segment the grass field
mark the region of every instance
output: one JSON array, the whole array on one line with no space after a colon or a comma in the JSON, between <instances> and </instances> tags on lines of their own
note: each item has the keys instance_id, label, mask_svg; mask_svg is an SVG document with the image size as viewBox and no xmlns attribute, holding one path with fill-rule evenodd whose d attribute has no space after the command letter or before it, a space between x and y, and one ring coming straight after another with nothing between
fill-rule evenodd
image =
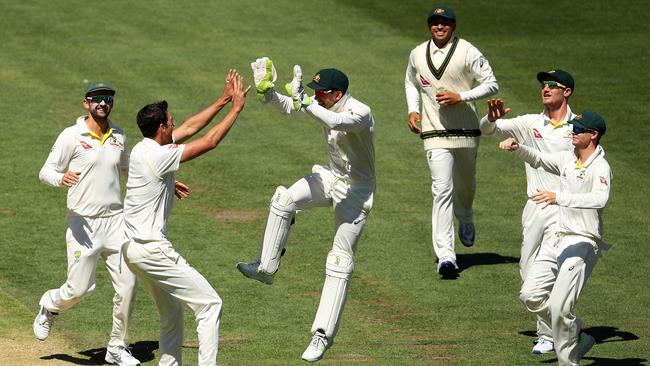
<instances>
[{"instance_id":1,"label":"grass field","mask_svg":"<svg viewBox=\"0 0 650 366\"><path fill-rule=\"evenodd\" d=\"M338 67L350 76L352 94L372 107L377 124L377 190L375 205L358 251L354 276L337 341L321 363L325 365L532 365L556 363L555 357L530 355L535 322L518 301L520 220L525 197L524 165L514 157L498 151L496 139L484 138L479 151L476 206L477 244L471 249L459 247L460 277L453 281L438 280L430 236L430 181L420 140L407 129L403 78L409 51L428 37L424 18L433 3L426 1L237 1L67 2L3 0L0 5L0 133L3 138L0 161L4 187L0 207L0 365L102 364L110 326L112 287L100 262L96 293L58 317L49 348L38 344L31 334L31 324L41 294L65 281L65 191L40 184L37 175L57 134L83 112L81 100L85 80L110 80L118 89L112 120L125 128L132 147L141 137L134 120L137 110L146 103L166 98L178 123L218 97L227 68L236 67L252 82L248 63L262 55L272 56L278 68L280 84L289 79L293 63L300 63L308 76L323 67ZM602 142L614 174L609 206L605 211L605 237L614 246L597 265L576 309L598 342L585 359L587 365L647 365L650 353L650 267L646 257L650 223L648 216L648 103L650 75L647 71L650 3L639 1L502 1L447 1L457 12L459 35L476 45L491 63L512 116L542 111L535 73L557 67L571 71L577 84L570 103L574 111L598 110L609 124ZM324 259L331 245L332 212L323 209L300 214L275 285L266 287L245 279L235 269L236 262L254 258L263 230L269 198L277 185L288 185L309 172L313 164L327 161L320 127L306 117L287 119L250 97L238 123L222 145L208 155L183 166L177 178L191 185L194 195L183 203L177 201L170 222L170 237L178 251L212 283L224 301L219 354L221 365L298 365L317 306L324 275ZM148 295L139 287L130 335L135 354L147 365L157 365L158 315ZM190 312L186 314L184 362L195 365L198 344Z\"/></svg>"}]
</instances>

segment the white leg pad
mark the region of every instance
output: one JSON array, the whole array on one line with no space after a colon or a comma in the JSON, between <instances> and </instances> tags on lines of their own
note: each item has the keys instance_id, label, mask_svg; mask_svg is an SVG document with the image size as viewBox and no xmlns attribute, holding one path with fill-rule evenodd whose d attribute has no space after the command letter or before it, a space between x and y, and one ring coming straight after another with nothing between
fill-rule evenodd
<instances>
[{"instance_id":1,"label":"white leg pad","mask_svg":"<svg viewBox=\"0 0 650 366\"><path fill-rule=\"evenodd\" d=\"M259 257L260 264L258 268L258 272L263 272L270 275L275 273L278 270L282 253L288 239L291 226L294 220L296 207L292 197L289 192L285 187L279 186L276 190L271 201L268 218Z\"/></svg>"},{"instance_id":2,"label":"white leg pad","mask_svg":"<svg viewBox=\"0 0 650 366\"><path fill-rule=\"evenodd\" d=\"M324 333L330 343L337 332L340 318L345 304L349 280L354 268L354 259L348 252L337 249L333 249L328 255L326 265L326 277L322 292L319 307L311 330L313 334L318 330Z\"/></svg>"}]
</instances>

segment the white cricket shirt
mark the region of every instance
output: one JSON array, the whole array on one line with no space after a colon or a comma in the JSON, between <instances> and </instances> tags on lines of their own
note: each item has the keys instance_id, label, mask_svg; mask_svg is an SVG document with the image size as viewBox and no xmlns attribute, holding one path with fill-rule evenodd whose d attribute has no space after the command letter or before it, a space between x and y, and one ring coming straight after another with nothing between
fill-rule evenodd
<instances>
[{"instance_id":1,"label":"white cricket shirt","mask_svg":"<svg viewBox=\"0 0 650 366\"><path fill-rule=\"evenodd\" d=\"M370 108L346 93L338 102L329 109L320 106L313 97L310 105L301 110L312 117L323 126L324 135L328 148L329 166L333 173L343 179L348 179L354 182L370 183L374 188L375 180L375 150L374 145L375 139L374 134L375 122ZM293 107L293 100L272 90L266 94L265 101L273 104L286 114L296 113Z\"/></svg>"},{"instance_id":2,"label":"white cricket shirt","mask_svg":"<svg viewBox=\"0 0 650 366\"><path fill-rule=\"evenodd\" d=\"M175 173L179 168L182 155L185 145L169 144L162 146L152 139L145 138L133 147L131 154L124 208L124 217L127 237L137 242L162 241L167 241L167 221L172 207L175 190Z\"/></svg>"},{"instance_id":3,"label":"white cricket shirt","mask_svg":"<svg viewBox=\"0 0 650 366\"><path fill-rule=\"evenodd\" d=\"M74 216L97 217L107 217L122 213L122 202L120 188L120 170L127 170L129 157L126 146L126 137L123 130L109 121L109 128L102 138L89 130L86 124L86 116L82 116L76 119L76 124L65 129L58 136L44 165L40 171L39 178L42 182L57 187L61 186L61 181L66 171L80 172L79 181L68 189L67 200L68 214Z\"/></svg>"},{"instance_id":4,"label":"white cricket shirt","mask_svg":"<svg viewBox=\"0 0 650 366\"><path fill-rule=\"evenodd\" d=\"M578 235L589 238L596 243L601 243L603 231L602 222L602 212L608 201L611 183L611 169L604 157L604 149L599 145L591 156L582 164L578 164L576 156L573 151L550 154L542 154L525 145L521 146L514 152L534 167L542 167L548 171L560 176L560 187L556 194L556 200L559 207L558 227L557 231L566 234Z\"/></svg>"},{"instance_id":5,"label":"white cricket shirt","mask_svg":"<svg viewBox=\"0 0 650 366\"><path fill-rule=\"evenodd\" d=\"M521 144L527 145L544 154L554 153L564 151L573 151L572 138L572 125L567 122L576 117L568 106L567 112L564 118L554 125L546 113L524 115L509 119L499 119L494 122L489 122L486 115L480 120L480 129L484 135L495 135L499 138L513 137ZM558 176L548 172L541 167L534 168L525 162L525 167L527 183L527 194L530 199L539 190L551 191L555 192L559 190L560 181Z\"/></svg>"}]
</instances>

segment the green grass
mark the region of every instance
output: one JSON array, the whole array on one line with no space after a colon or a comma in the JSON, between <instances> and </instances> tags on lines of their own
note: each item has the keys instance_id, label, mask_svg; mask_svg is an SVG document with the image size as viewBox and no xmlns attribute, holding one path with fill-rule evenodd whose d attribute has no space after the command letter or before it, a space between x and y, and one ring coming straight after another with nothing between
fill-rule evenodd
<instances>
[{"instance_id":1,"label":"green grass","mask_svg":"<svg viewBox=\"0 0 650 366\"><path fill-rule=\"evenodd\" d=\"M431 2L347 1L307 2L270 1L208 2L153 1L63 2L5 0L0 5L0 124L3 142L0 158L4 187L0 197L0 288L4 318L0 323L0 337L11 329L30 331L31 321L24 309L36 310L42 292L65 281L65 191L39 184L37 175L57 134L84 112L80 103L85 79L111 80L118 92L112 119L126 129L132 147L140 136L134 121L137 110L146 103L165 98L178 122L210 103L219 94L228 67L238 68L251 83L249 63L259 56L270 55L278 66L279 84L289 80L293 63L300 63L307 75L323 67L340 67L351 79L351 93L372 107L377 124L377 191L375 205L358 251L355 273L337 341L321 363L327 365L496 365L554 363L555 357L529 355L535 322L518 301L520 221L525 192L524 163L496 149L497 140L484 138L479 152L476 208L477 244L473 249L459 248L460 260L473 263L455 282L438 280L430 238L430 180L419 139L407 130L403 80L409 51L428 36L423 20ZM541 111L536 72L558 67L573 72L577 87L570 103L574 111L597 110L605 117L609 129L602 142L614 174L610 205L605 211L605 238L615 246L597 266L577 306L585 327L600 341L587 356L586 365L646 365L650 344L647 246L649 234L647 126L650 77L645 70L650 55L647 48L650 25L642 19L650 4L638 1L543 2L505 0L500 2L450 1L458 16L458 34L476 45L491 63L512 116ZM324 259L331 245L332 214L327 208L300 214L275 285L268 288L246 280L235 270L235 262L254 257L262 233L269 199L277 185L288 185L327 159L320 126L305 117L286 118L251 97L238 123L216 151L183 166L178 177L195 189L190 201L177 202L170 220L170 237L178 251L212 283L224 301L219 358L222 365L297 365L307 343L324 276ZM97 292L58 317L57 331L81 352L105 347L110 329L112 287L100 262ZM158 315L150 299L140 287L129 338L149 366L157 363ZM196 364L197 342L192 315L186 312L185 364Z\"/></svg>"}]
</instances>

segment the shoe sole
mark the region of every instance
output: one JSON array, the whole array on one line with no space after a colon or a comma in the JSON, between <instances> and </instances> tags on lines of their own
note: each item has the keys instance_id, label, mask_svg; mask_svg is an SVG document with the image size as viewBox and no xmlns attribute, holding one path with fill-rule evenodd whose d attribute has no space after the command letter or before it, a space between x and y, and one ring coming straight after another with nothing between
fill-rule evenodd
<instances>
[{"instance_id":1,"label":"shoe sole","mask_svg":"<svg viewBox=\"0 0 650 366\"><path fill-rule=\"evenodd\" d=\"M273 284L273 280L272 279L262 275L257 276L253 274L250 274L242 269L241 266L245 265L248 263L241 262L237 264L237 268L245 277L256 280L262 283L267 285L271 285Z\"/></svg>"}]
</instances>

